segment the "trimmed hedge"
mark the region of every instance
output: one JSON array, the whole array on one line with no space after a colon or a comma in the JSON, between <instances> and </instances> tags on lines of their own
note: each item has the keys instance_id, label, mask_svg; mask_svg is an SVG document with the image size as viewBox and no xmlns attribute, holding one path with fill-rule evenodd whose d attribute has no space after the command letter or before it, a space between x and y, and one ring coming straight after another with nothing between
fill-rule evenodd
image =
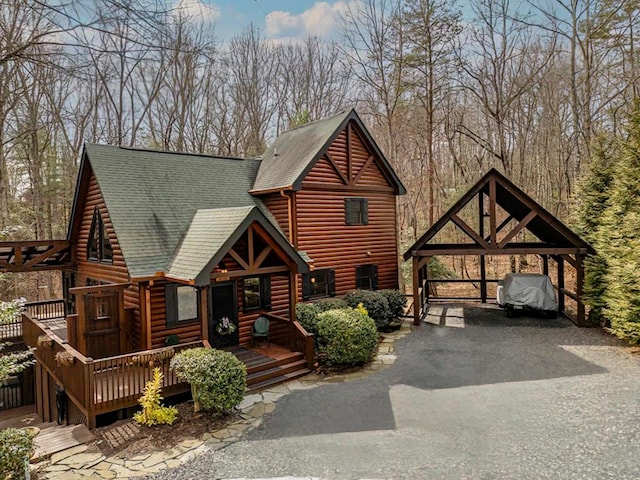
<instances>
[{"instance_id":1,"label":"trimmed hedge","mask_svg":"<svg viewBox=\"0 0 640 480\"><path fill-rule=\"evenodd\" d=\"M319 351L322 358L331 365L345 367L364 364L370 360L376 351L378 340L378 334L375 322L367 315L353 309L343 309L339 310L329 310L319 314L317 323Z\"/></svg>"},{"instance_id":2,"label":"trimmed hedge","mask_svg":"<svg viewBox=\"0 0 640 480\"><path fill-rule=\"evenodd\" d=\"M183 351L175 355L170 364L180 379L190 383L194 401L194 411L207 410L217 415L222 415L232 410L242 401L246 387L246 366L231 353L219 350L200 347Z\"/></svg>"},{"instance_id":3,"label":"trimmed hedge","mask_svg":"<svg viewBox=\"0 0 640 480\"><path fill-rule=\"evenodd\" d=\"M361 303L367 311L369 316L374 320L378 329L382 329L388 326L393 319L387 298L378 291L360 290L355 290L347 293L343 298L351 308L356 308Z\"/></svg>"},{"instance_id":4,"label":"trimmed hedge","mask_svg":"<svg viewBox=\"0 0 640 480\"><path fill-rule=\"evenodd\" d=\"M319 309L316 304L310 303L296 303L296 319L308 333L313 333L311 334L317 335L317 330L318 314L321 313Z\"/></svg>"}]
</instances>

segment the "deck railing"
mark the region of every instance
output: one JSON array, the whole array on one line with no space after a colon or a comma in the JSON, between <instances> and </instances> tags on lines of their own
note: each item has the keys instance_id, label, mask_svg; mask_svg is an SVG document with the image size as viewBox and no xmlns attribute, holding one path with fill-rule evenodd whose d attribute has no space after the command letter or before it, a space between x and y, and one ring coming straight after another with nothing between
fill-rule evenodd
<instances>
[{"instance_id":1,"label":"deck railing","mask_svg":"<svg viewBox=\"0 0 640 480\"><path fill-rule=\"evenodd\" d=\"M286 318L267 313L265 315L269 320L278 324L286 326L288 332L289 345L287 345L291 350L303 353L307 364L307 368L313 369L315 364L314 335L307 332L299 322L290 320Z\"/></svg>"},{"instance_id":2,"label":"deck railing","mask_svg":"<svg viewBox=\"0 0 640 480\"><path fill-rule=\"evenodd\" d=\"M25 304L26 313L32 318L39 320L61 319L65 318L64 300L59 299L57 300L52 300L36 302L30 302Z\"/></svg>"},{"instance_id":3,"label":"deck railing","mask_svg":"<svg viewBox=\"0 0 640 480\"><path fill-rule=\"evenodd\" d=\"M28 313L23 313L23 323L24 339L27 344L36 348L35 355L37 362L45 368L54 378L57 383L63 385L69 398L84 415L89 428L95 427L96 416L105 413L135 406L139 397L142 393L146 382L151 379L154 367L159 367L164 375L163 386L163 394L166 396L188 391L190 385L179 381L169 367L169 363L174 354L185 349L203 346L207 346L206 342L199 341L170 347L133 353L95 360L83 355L58 336L47 326L39 320L30 317Z\"/></svg>"},{"instance_id":4,"label":"deck railing","mask_svg":"<svg viewBox=\"0 0 640 480\"><path fill-rule=\"evenodd\" d=\"M0 325L0 344L8 341L19 341L22 337L22 320L19 318L14 321Z\"/></svg>"}]
</instances>

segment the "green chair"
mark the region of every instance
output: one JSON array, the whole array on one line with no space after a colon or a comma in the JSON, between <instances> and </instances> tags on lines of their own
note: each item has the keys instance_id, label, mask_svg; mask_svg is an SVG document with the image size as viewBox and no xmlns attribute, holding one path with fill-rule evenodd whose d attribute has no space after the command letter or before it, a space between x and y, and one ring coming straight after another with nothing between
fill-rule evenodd
<instances>
[{"instance_id":1,"label":"green chair","mask_svg":"<svg viewBox=\"0 0 640 480\"><path fill-rule=\"evenodd\" d=\"M252 345L254 345L256 341L262 339L266 339L268 347L270 345L269 332L269 319L263 316L259 316L255 321L252 328Z\"/></svg>"}]
</instances>

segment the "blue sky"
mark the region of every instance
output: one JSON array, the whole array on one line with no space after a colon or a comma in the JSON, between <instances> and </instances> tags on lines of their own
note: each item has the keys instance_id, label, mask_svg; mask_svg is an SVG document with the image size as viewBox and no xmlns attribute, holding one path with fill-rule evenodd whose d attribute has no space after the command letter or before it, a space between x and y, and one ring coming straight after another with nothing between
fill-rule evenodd
<instances>
[{"instance_id":1,"label":"blue sky","mask_svg":"<svg viewBox=\"0 0 640 480\"><path fill-rule=\"evenodd\" d=\"M262 32L267 38L284 41L290 39L303 38L309 35L315 35L328 38L336 36L339 32L338 17L339 13L344 11L358 0L328 0L324 1L310 0L180 0L176 2L193 14L212 18L215 23L217 35L222 40L227 40L247 26L252 22L259 27Z\"/></svg>"}]
</instances>

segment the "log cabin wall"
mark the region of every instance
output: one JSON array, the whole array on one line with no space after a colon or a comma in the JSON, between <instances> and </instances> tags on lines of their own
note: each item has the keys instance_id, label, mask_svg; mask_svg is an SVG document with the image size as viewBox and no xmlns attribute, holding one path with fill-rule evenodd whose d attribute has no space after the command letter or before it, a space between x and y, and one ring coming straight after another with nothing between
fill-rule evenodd
<instances>
[{"instance_id":1,"label":"log cabin wall","mask_svg":"<svg viewBox=\"0 0 640 480\"><path fill-rule=\"evenodd\" d=\"M151 330L151 344L148 348L160 348L166 346L165 341L169 335L178 335L180 343L187 343L201 340L201 321L191 322L186 322L173 326L167 326L166 309L166 299L165 288L168 282L161 280L154 280L153 285L148 287L149 291L150 320Z\"/></svg>"},{"instance_id":2,"label":"log cabin wall","mask_svg":"<svg viewBox=\"0 0 640 480\"><path fill-rule=\"evenodd\" d=\"M396 195L373 153L364 143L356 125L350 124L338 136L328 149L326 154L316 163L303 180L301 189L295 193L295 214L297 225L297 249L305 252L312 258L314 269L335 268L336 295L343 295L356 287L355 270L358 265L374 264L378 265L378 289L399 288L398 262ZM347 225L345 219L345 197L364 198L368 199L368 225ZM298 295L301 299L301 287Z\"/></svg>"},{"instance_id":3,"label":"log cabin wall","mask_svg":"<svg viewBox=\"0 0 640 480\"><path fill-rule=\"evenodd\" d=\"M77 240L72 238L72 244L76 246L76 286L85 286L90 281L99 281L107 283L129 283L129 273L101 192L95 177L92 173L89 180L82 210L80 226ZM98 207L110 242L113 250L113 262L105 263L88 260L87 249L95 207ZM133 322L127 332L127 343L134 349L140 348L141 343L140 332L140 314L138 286L131 286L124 291L124 307L131 309Z\"/></svg>"}]
</instances>

